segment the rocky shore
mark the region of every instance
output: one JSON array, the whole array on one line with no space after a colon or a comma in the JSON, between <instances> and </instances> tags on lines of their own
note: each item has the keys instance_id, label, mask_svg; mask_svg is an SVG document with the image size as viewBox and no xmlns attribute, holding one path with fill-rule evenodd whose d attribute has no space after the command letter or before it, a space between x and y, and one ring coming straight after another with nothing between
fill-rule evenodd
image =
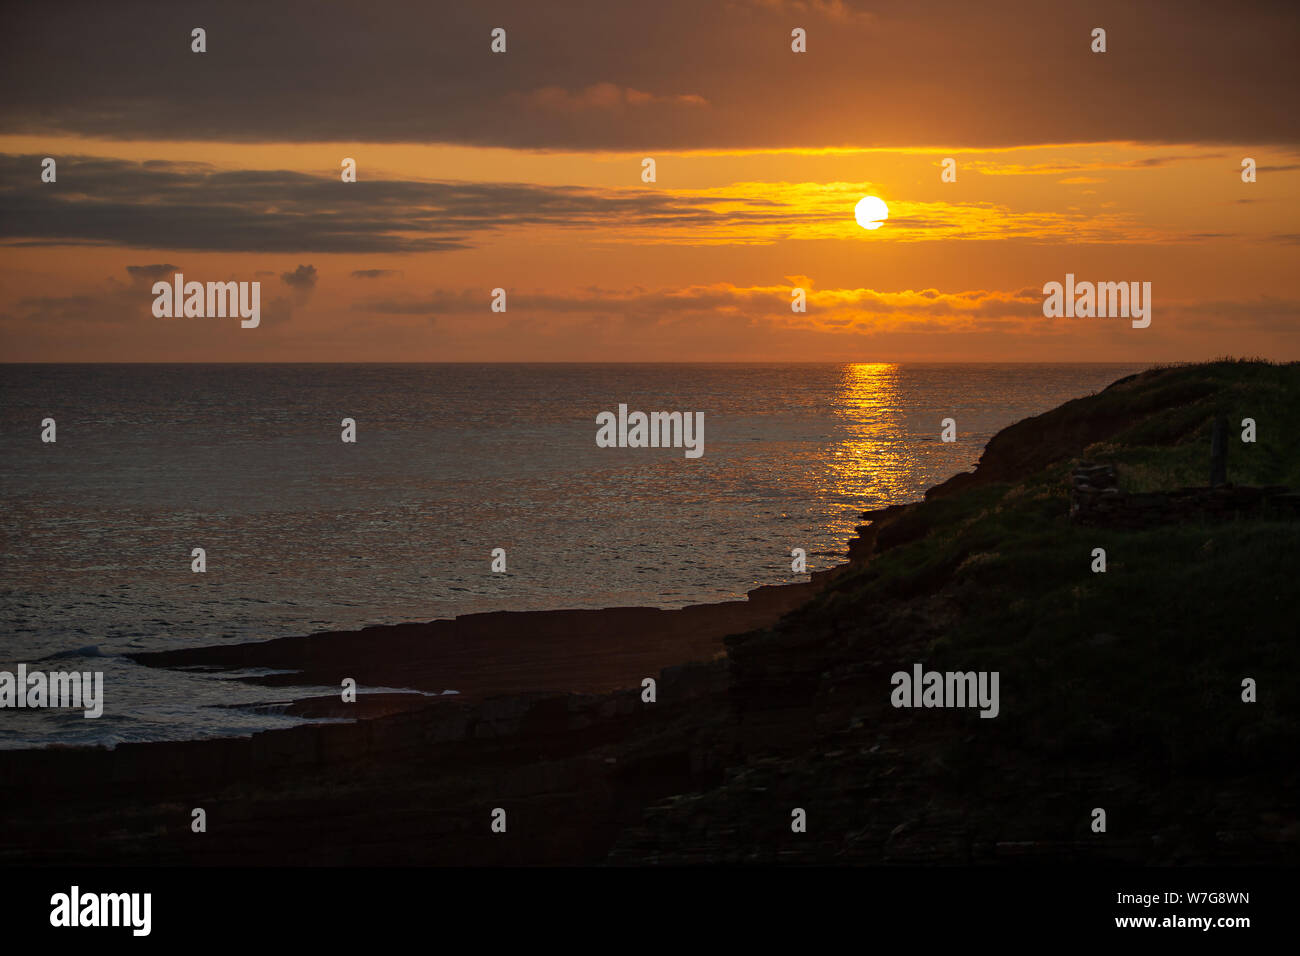
<instances>
[{"instance_id":1,"label":"rocky shore","mask_svg":"<svg viewBox=\"0 0 1300 956\"><path fill-rule=\"evenodd\" d=\"M1300 368L1226 362L1148 372L1004 430L989 443L976 470L931 490L924 501L869 513L844 567L806 584L760 589L745 601L667 611L639 609L474 615L457 620L140 656L148 666L268 667L300 672L263 681L460 690L460 696L379 695L350 706L323 699L298 703L299 713L362 718L261 733L250 738L4 753L0 863L358 864L1017 863L1029 862L1294 863L1300 860L1300 706L1292 688L1300 663L1292 595L1300 554L1294 522L1249 509L1230 524L1189 520L1147 529L1092 527L1070 520L1072 474L1082 460L1107 463L1136 494L1193 484L1214 415L1248 409L1264 437L1234 459L1244 482L1263 487L1300 485ZM913 710L890 706L890 674L915 664L1001 673L1002 712L993 720L963 709ZM1089 553L1100 545L1111 557L1105 576L1089 572ZM191 832L191 810L202 807L208 831ZM655 701L644 700L643 678L656 677ZM506 832L491 829L494 809L505 810ZM796 810L807 816L806 833L791 829ZM1095 829L1095 809L1106 811L1106 830Z\"/></svg>"}]
</instances>

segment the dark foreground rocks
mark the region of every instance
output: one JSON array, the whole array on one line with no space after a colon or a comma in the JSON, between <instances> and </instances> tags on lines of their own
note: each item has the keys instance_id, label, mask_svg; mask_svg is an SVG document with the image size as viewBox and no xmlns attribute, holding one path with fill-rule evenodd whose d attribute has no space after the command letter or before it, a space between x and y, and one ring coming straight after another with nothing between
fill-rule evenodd
<instances>
[{"instance_id":1,"label":"dark foreground rocks","mask_svg":"<svg viewBox=\"0 0 1300 956\"><path fill-rule=\"evenodd\" d=\"M1195 514L1149 527L1095 526L1070 519L1075 470L1100 494L1127 481L1187 488L1202 473L1209 422L1222 413L1260 421L1260 445L1234 451L1233 468L1243 487L1300 487L1300 366L1221 363L1148 372L1005 430L990 442L977 470L937 487L923 501L869 513L846 567L798 590L768 589L744 603L668 613L643 609L478 616L464 624L417 625L141 657L154 666L279 667L301 672L281 681L462 690L462 697L376 696L360 708L363 719L259 734L249 739L0 753L0 863L385 864L1023 864L1027 863L1290 864L1300 863L1300 650L1294 605L1300 536L1282 509L1245 507L1229 522ZM891 703L892 674L914 666L1000 673L1001 712L991 720L968 708L906 709ZM299 713L336 716L333 700L299 701ZM1088 569L1096 547L1109 556L1104 575ZM192 809L206 810L207 833L191 832ZM644 700L641 678L657 674L654 702ZM491 829L495 809L505 810L506 832ZM791 829L797 810L807 819L806 833Z\"/></svg>"}]
</instances>

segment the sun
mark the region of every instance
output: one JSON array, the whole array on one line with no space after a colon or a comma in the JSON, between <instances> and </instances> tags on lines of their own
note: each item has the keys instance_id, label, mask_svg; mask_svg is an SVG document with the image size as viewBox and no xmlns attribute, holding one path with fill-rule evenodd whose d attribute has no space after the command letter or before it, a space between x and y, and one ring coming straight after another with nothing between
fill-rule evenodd
<instances>
[{"instance_id":1,"label":"sun","mask_svg":"<svg viewBox=\"0 0 1300 956\"><path fill-rule=\"evenodd\" d=\"M865 196L855 206L855 218L858 224L865 229L871 230L878 229L889 216L888 208L884 201L874 196Z\"/></svg>"}]
</instances>

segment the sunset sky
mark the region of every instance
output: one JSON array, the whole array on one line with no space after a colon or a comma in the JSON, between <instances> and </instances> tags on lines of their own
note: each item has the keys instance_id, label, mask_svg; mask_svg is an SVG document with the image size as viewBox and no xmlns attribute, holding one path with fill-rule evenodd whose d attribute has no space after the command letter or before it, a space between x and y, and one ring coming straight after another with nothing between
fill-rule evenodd
<instances>
[{"instance_id":1,"label":"sunset sky","mask_svg":"<svg viewBox=\"0 0 1300 956\"><path fill-rule=\"evenodd\" d=\"M0 361L1183 361L1232 354L1300 360L1300 120L1296 116L1298 9L1294 3L1085 3L745 0L596 3L31 3L6 10L2 55L6 94L0 119ZM260 280L262 326L243 330L234 319L155 319L150 285L178 270L189 280ZM1042 286L1070 272L1079 280L1152 282L1153 322L1144 330L1115 319L1044 319ZM889 203L890 221L870 233L854 223L854 203L870 193ZM790 312L792 287L809 289L807 314ZM489 311L493 287L507 289L507 313ZM1107 29L1107 53L1090 52L1092 28ZM342 158L356 158L358 183L340 181ZM44 156L57 159L57 183L40 182ZM192 28L207 30L207 53L190 52ZM492 28L507 30L507 53L490 52ZM790 52L793 28L806 29L808 53ZM1241 182L1242 157L1256 159L1258 182ZM642 158L656 159L657 183L641 182ZM940 182L943 158L957 160L957 182Z\"/></svg>"}]
</instances>

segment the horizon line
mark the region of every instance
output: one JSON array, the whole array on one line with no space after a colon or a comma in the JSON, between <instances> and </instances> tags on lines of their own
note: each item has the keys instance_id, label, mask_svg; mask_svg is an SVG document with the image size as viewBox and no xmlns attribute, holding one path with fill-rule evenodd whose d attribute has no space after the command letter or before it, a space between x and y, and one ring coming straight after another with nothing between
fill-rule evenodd
<instances>
[{"instance_id":1,"label":"horizon line","mask_svg":"<svg viewBox=\"0 0 1300 956\"><path fill-rule=\"evenodd\" d=\"M693 361L671 360L658 361L574 360L529 361L505 360L385 361L201 361L185 360L163 361L0 361L0 367L61 365L102 366L170 365L275 366L289 365L320 366L535 365L642 365L702 366L711 365L794 365L817 366L880 365L938 365L959 366L982 365L1015 365L1032 366L1131 365L1166 366L1208 364L1224 361L1265 362L1269 364L1289 364L1285 362L1259 358L1238 358L1221 356L1213 359L1139 361L1135 360L1049 361L1017 360L971 360L961 361L912 359L900 361L762 360L703 360Z\"/></svg>"}]
</instances>

